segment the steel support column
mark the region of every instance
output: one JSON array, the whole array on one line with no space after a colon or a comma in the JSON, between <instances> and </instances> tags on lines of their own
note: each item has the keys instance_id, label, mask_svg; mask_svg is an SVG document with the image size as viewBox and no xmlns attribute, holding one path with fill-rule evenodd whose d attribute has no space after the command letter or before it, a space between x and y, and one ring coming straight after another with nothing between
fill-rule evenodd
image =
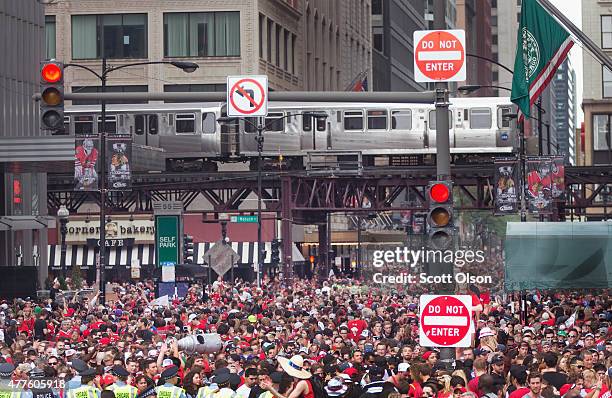
<instances>
[{"instance_id":1,"label":"steel support column","mask_svg":"<svg viewBox=\"0 0 612 398\"><path fill-rule=\"evenodd\" d=\"M282 186L281 191L281 235L283 259L283 274L286 282L290 282L293 278L294 269L292 253L293 246L292 231L292 218L291 195L291 177L283 177L281 182Z\"/></svg>"}]
</instances>

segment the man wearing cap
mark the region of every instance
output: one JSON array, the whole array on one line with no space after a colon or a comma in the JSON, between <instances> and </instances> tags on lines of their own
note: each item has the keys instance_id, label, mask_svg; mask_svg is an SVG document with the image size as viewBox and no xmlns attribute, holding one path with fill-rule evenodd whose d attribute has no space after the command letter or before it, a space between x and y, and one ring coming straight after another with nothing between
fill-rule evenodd
<instances>
[{"instance_id":1,"label":"man wearing cap","mask_svg":"<svg viewBox=\"0 0 612 398\"><path fill-rule=\"evenodd\" d=\"M368 382L363 388L365 392L360 396L363 398L386 398L389 394L393 392L397 392L397 390L393 384L389 382L383 380L385 373L384 369L373 364L368 371L366 378Z\"/></svg>"},{"instance_id":2,"label":"man wearing cap","mask_svg":"<svg viewBox=\"0 0 612 398\"><path fill-rule=\"evenodd\" d=\"M31 388L30 392L31 394L31 398L59 398L59 392L55 391L50 388L45 388L39 389L35 388ZM30 380L37 380L44 379L45 375L44 371L38 368L35 368L30 371L29 376ZM34 386L38 383L34 382L32 383ZM44 387L44 383L40 383L43 385ZM24 398L22 394L22 398Z\"/></svg>"},{"instance_id":3,"label":"man wearing cap","mask_svg":"<svg viewBox=\"0 0 612 398\"><path fill-rule=\"evenodd\" d=\"M214 381L217 385L218 389L212 392L209 396L211 398L234 398L236 394L235 391L230 388L231 376L232 375L228 372L222 373L214 377Z\"/></svg>"},{"instance_id":4,"label":"man wearing cap","mask_svg":"<svg viewBox=\"0 0 612 398\"><path fill-rule=\"evenodd\" d=\"M121 366L115 366L111 369L110 373L116 381L105 389L115 392L115 398L135 398L137 394L137 388L127 384L127 380L129 376L129 372L125 368Z\"/></svg>"},{"instance_id":5,"label":"man wearing cap","mask_svg":"<svg viewBox=\"0 0 612 398\"><path fill-rule=\"evenodd\" d=\"M408 363L403 362L398 364L397 369L397 373L388 378L387 381L394 385L398 391L400 388L400 384L407 384L408 374L410 366Z\"/></svg>"},{"instance_id":6,"label":"man wearing cap","mask_svg":"<svg viewBox=\"0 0 612 398\"><path fill-rule=\"evenodd\" d=\"M504 370L504 356L500 354L497 354L492 357L490 362L491 366L491 373L490 373L493 378L494 383L501 387L503 387L505 383Z\"/></svg>"},{"instance_id":7,"label":"man wearing cap","mask_svg":"<svg viewBox=\"0 0 612 398\"><path fill-rule=\"evenodd\" d=\"M10 363L2 363L0 366L0 398L21 398L21 394L10 385L12 376L15 369L14 365Z\"/></svg>"},{"instance_id":8,"label":"man wearing cap","mask_svg":"<svg viewBox=\"0 0 612 398\"><path fill-rule=\"evenodd\" d=\"M176 386L178 383L178 366L172 365L162 372L161 376L165 383L161 386L155 388L157 394L157 398L186 398L186 394L184 389Z\"/></svg>"},{"instance_id":9,"label":"man wearing cap","mask_svg":"<svg viewBox=\"0 0 612 398\"><path fill-rule=\"evenodd\" d=\"M80 372L82 386L68 391L67 398L100 398L101 394L100 390L94 386L94 380L96 376L96 371L92 368L87 368Z\"/></svg>"}]
</instances>

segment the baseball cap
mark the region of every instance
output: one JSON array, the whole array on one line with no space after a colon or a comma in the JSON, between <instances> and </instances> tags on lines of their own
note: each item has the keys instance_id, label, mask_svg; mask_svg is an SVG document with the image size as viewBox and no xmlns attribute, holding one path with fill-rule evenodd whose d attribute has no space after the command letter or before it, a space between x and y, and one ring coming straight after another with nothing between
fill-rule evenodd
<instances>
[{"instance_id":1,"label":"baseball cap","mask_svg":"<svg viewBox=\"0 0 612 398\"><path fill-rule=\"evenodd\" d=\"M397 370L399 372L407 372L409 370L410 366L408 363L403 362L398 365Z\"/></svg>"}]
</instances>

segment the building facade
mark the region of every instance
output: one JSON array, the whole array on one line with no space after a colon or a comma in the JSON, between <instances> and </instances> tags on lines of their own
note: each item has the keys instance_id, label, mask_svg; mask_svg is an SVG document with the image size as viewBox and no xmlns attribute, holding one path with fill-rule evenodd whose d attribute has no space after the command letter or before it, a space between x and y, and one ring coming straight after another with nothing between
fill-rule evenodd
<instances>
[{"instance_id":1,"label":"building facade","mask_svg":"<svg viewBox=\"0 0 612 398\"><path fill-rule=\"evenodd\" d=\"M424 18L425 8L425 1L417 2L406 0L372 0L372 43L373 91L409 91L413 92L425 90L425 85L414 80L414 52L413 33L417 30L425 30L426 26Z\"/></svg>"},{"instance_id":2,"label":"building facade","mask_svg":"<svg viewBox=\"0 0 612 398\"><path fill-rule=\"evenodd\" d=\"M576 165L576 156L575 133L577 127L577 110L576 77L575 72L572 66L569 57L559 68L551 84L551 88L555 95L555 103L553 109L557 143L555 149L552 142L544 153L550 153L556 149L556 152L564 155L566 164Z\"/></svg>"},{"instance_id":3,"label":"building facade","mask_svg":"<svg viewBox=\"0 0 612 398\"><path fill-rule=\"evenodd\" d=\"M74 156L74 145L59 138L45 136L40 132L38 103L32 100L33 95L40 91L39 63L44 57L44 8L37 0L0 1L0 32L3 39L0 43L0 49L3 55L0 60L0 267L36 267L47 262L47 227L55 227L54 218L47 216L46 174L40 162L58 160L69 147L69 156ZM41 266L37 286L42 289L46 276L47 266Z\"/></svg>"},{"instance_id":4,"label":"building facade","mask_svg":"<svg viewBox=\"0 0 612 398\"><path fill-rule=\"evenodd\" d=\"M109 76L108 91L122 92L225 91L227 75L267 75L271 90L343 90L360 74L371 70L370 0L349 1L299 0L216 0L203 2L195 0L179 1L149 0L129 3L118 1L87 1L68 0L46 5L47 57L78 64L99 70L102 58L107 58L110 65L153 61L184 60L195 62L201 67L191 75L169 65L144 65L125 68ZM85 70L70 67L66 73L67 92L95 92L100 90L97 78Z\"/></svg>"},{"instance_id":5,"label":"building facade","mask_svg":"<svg viewBox=\"0 0 612 398\"><path fill-rule=\"evenodd\" d=\"M582 105L584 113L584 160L586 165L612 165L612 143L610 135L610 127L612 119L612 72L591 56L584 56L583 61L583 101ZM612 1L582 0L582 24L584 33L598 45L610 56L612 55Z\"/></svg>"},{"instance_id":6,"label":"building facade","mask_svg":"<svg viewBox=\"0 0 612 398\"><path fill-rule=\"evenodd\" d=\"M491 5L490 0L457 0L456 4L457 16L456 27L459 29L464 29L466 33L466 53L476 55L488 59L493 59L492 46ZM493 68L494 64L485 60L474 57L467 56L466 60L467 66L467 79L466 84L484 86L484 88L476 91L473 95L484 96L493 96L494 91L491 87L493 80Z\"/></svg>"},{"instance_id":7,"label":"building facade","mask_svg":"<svg viewBox=\"0 0 612 398\"><path fill-rule=\"evenodd\" d=\"M491 21L492 43L492 58L499 63L505 66L511 70L513 69L516 52L517 34L520 17L520 1L491 0ZM512 73L505 69L497 65L492 65L492 81L494 85L511 88L512 77ZM509 96L509 92L504 90L497 90L499 96Z\"/></svg>"}]
</instances>

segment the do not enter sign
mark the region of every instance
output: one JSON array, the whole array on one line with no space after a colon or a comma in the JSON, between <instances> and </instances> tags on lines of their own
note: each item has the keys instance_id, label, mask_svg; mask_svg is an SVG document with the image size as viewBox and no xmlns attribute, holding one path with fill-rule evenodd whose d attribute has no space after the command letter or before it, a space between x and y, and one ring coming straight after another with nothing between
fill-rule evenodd
<instances>
[{"instance_id":1,"label":"do not enter sign","mask_svg":"<svg viewBox=\"0 0 612 398\"><path fill-rule=\"evenodd\" d=\"M471 297L468 295L421 295L420 300L419 345L426 347L469 347L471 344Z\"/></svg>"},{"instance_id":2,"label":"do not enter sign","mask_svg":"<svg viewBox=\"0 0 612 398\"><path fill-rule=\"evenodd\" d=\"M415 80L421 82L466 81L465 44L465 32L462 30L439 30L437 31L414 31L414 37L415 49L414 58Z\"/></svg>"}]
</instances>

